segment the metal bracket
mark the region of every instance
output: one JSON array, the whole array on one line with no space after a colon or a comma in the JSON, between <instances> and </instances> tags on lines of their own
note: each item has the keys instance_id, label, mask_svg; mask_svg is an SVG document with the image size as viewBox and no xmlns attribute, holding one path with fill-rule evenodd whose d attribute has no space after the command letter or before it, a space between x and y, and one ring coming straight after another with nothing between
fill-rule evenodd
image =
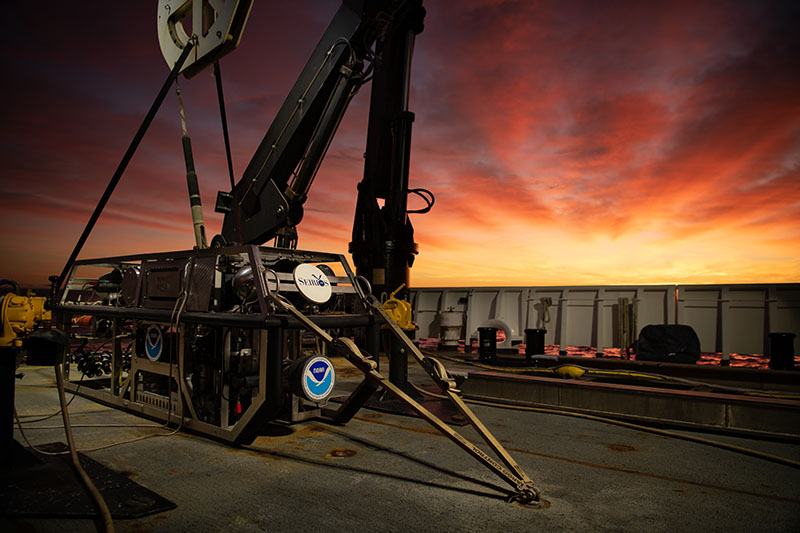
<instances>
[{"instance_id":1,"label":"metal bracket","mask_svg":"<svg viewBox=\"0 0 800 533\"><path fill-rule=\"evenodd\" d=\"M190 40L196 40L196 45L191 56L184 63L180 72L190 78L237 47L254 0L160 0L158 8L158 34L161 51L168 65L172 67L186 45ZM190 18L192 23L191 34L187 34L183 22Z\"/></svg>"}]
</instances>

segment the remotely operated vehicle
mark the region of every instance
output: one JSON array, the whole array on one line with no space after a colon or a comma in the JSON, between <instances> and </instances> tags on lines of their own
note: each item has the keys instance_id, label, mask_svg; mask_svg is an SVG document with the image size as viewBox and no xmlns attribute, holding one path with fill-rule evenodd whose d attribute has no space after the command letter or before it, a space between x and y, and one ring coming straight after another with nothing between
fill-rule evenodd
<instances>
[{"instance_id":1,"label":"remotely operated vehicle","mask_svg":"<svg viewBox=\"0 0 800 533\"><path fill-rule=\"evenodd\" d=\"M183 143L196 243L192 250L76 261L82 246L168 90L181 72L188 78L213 65L218 85L223 129L227 133L218 59L238 46L253 1L160 0L158 16L159 40L171 72L60 275L52 278L54 320L62 330L89 335L109 344L110 356L96 378L73 375L66 387L92 399L234 444L249 444L269 420L300 421L314 416L345 424L380 387L388 391L511 485L511 498L537 506L541 499L532 481L459 397L455 381L440 362L421 353L403 330L412 328L404 304L411 266L417 251L407 203L409 193L422 197L429 211L435 201L430 191L408 187L412 114L409 109L410 68L415 36L422 31L425 11L420 0L344 0L237 183L230 165L231 190L218 193L216 209L225 214L221 232L207 244L190 140L184 126ZM364 176L359 184L351 249L356 271L342 255L297 249L297 227L317 171L351 98L367 81L372 83ZM407 356L416 359L498 456L499 462L459 434L407 393ZM364 379L348 397L335 406L327 401L336 384L333 356L344 358L364 374ZM381 336L389 338L389 378L378 370ZM392 305L384 305L376 295L392 293ZM183 23L191 18L193 27L189 33ZM262 246L272 238L275 246Z\"/></svg>"}]
</instances>

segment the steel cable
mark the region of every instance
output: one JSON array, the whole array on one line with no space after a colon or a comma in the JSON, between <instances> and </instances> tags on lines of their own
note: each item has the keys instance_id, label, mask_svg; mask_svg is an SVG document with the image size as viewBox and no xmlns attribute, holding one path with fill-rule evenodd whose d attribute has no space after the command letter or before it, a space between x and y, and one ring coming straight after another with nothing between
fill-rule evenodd
<instances>
[{"instance_id":1,"label":"steel cable","mask_svg":"<svg viewBox=\"0 0 800 533\"><path fill-rule=\"evenodd\" d=\"M708 445L796 468L800 468L800 462L790 459L752 449L695 436L636 424L599 416L557 409L518 405L509 403L491 402L482 400L464 399L465 402L483 406L568 416L607 423L646 432ZM427 391L416 385L412 384L415 389L421 393L439 399L448 399L444 396Z\"/></svg>"}]
</instances>

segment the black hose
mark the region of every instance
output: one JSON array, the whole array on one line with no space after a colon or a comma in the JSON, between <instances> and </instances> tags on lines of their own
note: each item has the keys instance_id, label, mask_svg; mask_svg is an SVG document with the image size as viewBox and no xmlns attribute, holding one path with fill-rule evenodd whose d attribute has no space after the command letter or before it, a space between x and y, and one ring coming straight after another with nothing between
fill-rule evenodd
<instances>
[{"instance_id":1,"label":"black hose","mask_svg":"<svg viewBox=\"0 0 800 533\"><path fill-rule=\"evenodd\" d=\"M103 524L103 531L112 533L115 531L112 517L109 509L103 497L80 463L77 453L71 428L64 388L64 380L61 368L61 363L55 364L55 371L58 389L62 417L72 464L75 471L88 491L98 510Z\"/></svg>"},{"instance_id":2,"label":"black hose","mask_svg":"<svg viewBox=\"0 0 800 533\"><path fill-rule=\"evenodd\" d=\"M0 286L4 285L8 285L12 286L12 292L17 295L20 295L20 291L19 284L16 282L12 280L3 279L1 280L0 281Z\"/></svg>"},{"instance_id":3,"label":"black hose","mask_svg":"<svg viewBox=\"0 0 800 533\"><path fill-rule=\"evenodd\" d=\"M414 194L420 197L426 202L426 206L423 208L415 210L407 210L406 212L409 214L424 214L429 212L433 206L435 202L435 198L434 194L430 191L426 189L422 188L416 188L414 189L408 189L408 194Z\"/></svg>"}]
</instances>

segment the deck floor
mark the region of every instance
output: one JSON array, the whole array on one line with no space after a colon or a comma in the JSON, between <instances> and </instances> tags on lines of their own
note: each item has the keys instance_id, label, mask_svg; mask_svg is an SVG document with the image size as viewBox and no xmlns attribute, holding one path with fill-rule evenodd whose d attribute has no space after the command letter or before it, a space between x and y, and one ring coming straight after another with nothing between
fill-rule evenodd
<instances>
[{"instance_id":1,"label":"deck floor","mask_svg":"<svg viewBox=\"0 0 800 533\"><path fill-rule=\"evenodd\" d=\"M543 491L546 508L535 509L504 501L504 483L420 419L363 409L347 426L336 427L314 420L289 426L272 425L249 447L235 448L187 433L135 442L88 454L94 459L178 504L176 509L138 519L115 521L117 531L357 531L530 531L534 530L657 531L800 531L800 470L707 446L576 418L475 406L475 411ZM16 405L21 416L58 411L52 368L22 368L26 376L18 383ZM141 418L76 397L70 408L73 424L143 424ZM5 517L0 518L5 531L94 531L95 523L88 519ZM101 445L158 431L145 428L75 427L78 448ZM717 439L800 461L800 445L715 435ZM25 433L34 444L65 440L61 429L28 429ZM340 378L343 386L357 377L343 372ZM57 424L57 417L33 426ZM457 428L469 437L475 436L469 428Z\"/></svg>"}]
</instances>

